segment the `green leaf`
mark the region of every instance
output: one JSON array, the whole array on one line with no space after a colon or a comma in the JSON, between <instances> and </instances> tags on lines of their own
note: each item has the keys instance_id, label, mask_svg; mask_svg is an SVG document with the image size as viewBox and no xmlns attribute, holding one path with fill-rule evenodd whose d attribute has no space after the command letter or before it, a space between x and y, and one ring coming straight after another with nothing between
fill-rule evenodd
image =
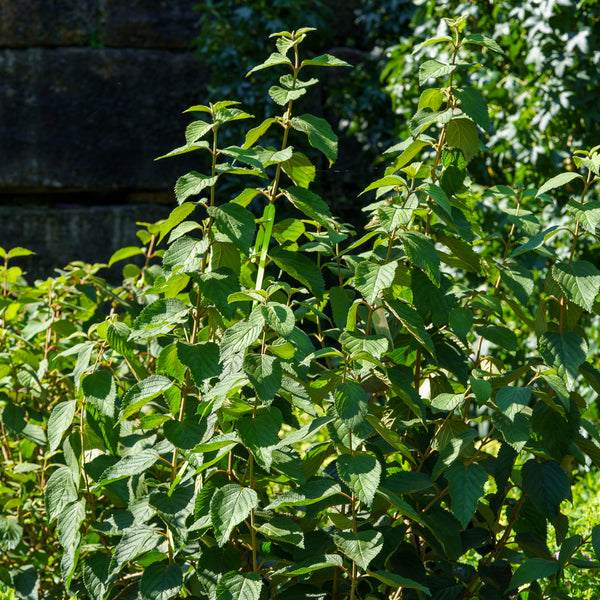
<instances>
[{"instance_id":1,"label":"green leaf","mask_svg":"<svg viewBox=\"0 0 600 600\"><path fill-rule=\"evenodd\" d=\"M510 352L516 351L518 344L517 336L512 330L507 327L496 325L479 326L475 328L476 333L501 348Z\"/></svg>"},{"instance_id":2,"label":"green leaf","mask_svg":"<svg viewBox=\"0 0 600 600\"><path fill-rule=\"evenodd\" d=\"M310 145L321 151L329 161L330 167L337 158L337 137L326 120L309 114L305 114L291 119L291 125L295 130L303 132L307 134Z\"/></svg>"},{"instance_id":3,"label":"green leaf","mask_svg":"<svg viewBox=\"0 0 600 600\"><path fill-rule=\"evenodd\" d=\"M0 515L0 547L4 552L13 550L17 548L23 536L23 527L19 522L18 518L12 515Z\"/></svg>"},{"instance_id":4,"label":"green leaf","mask_svg":"<svg viewBox=\"0 0 600 600\"><path fill-rule=\"evenodd\" d=\"M53 409L48 419L47 434L50 453L53 452L59 447L64 433L70 426L73 420L77 406L77 402L73 400L58 403Z\"/></svg>"},{"instance_id":5,"label":"green leaf","mask_svg":"<svg viewBox=\"0 0 600 600\"><path fill-rule=\"evenodd\" d=\"M400 237L406 253L411 263L420 268L425 272L434 285L440 287L440 258L431 239L422 233L415 231L406 231L401 233Z\"/></svg>"},{"instance_id":6,"label":"green leaf","mask_svg":"<svg viewBox=\"0 0 600 600\"><path fill-rule=\"evenodd\" d=\"M192 170L191 172L179 178L175 185L175 193L178 203L182 204L188 197L200 194L205 189L213 186L217 183L218 176L207 176Z\"/></svg>"},{"instance_id":7,"label":"green leaf","mask_svg":"<svg viewBox=\"0 0 600 600\"><path fill-rule=\"evenodd\" d=\"M200 342L193 345L183 341L178 341L176 345L177 357L179 361L189 369L193 380L196 386L200 386L206 381L221 374L222 368L219 364L219 346L213 342Z\"/></svg>"},{"instance_id":8,"label":"green leaf","mask_svg":"<svg viewBox=\"0 0 600 600\"><path fill-rule=\"evenodd\" d=\"M582 226L588 233L595 234L597 229L600 224L600 201L589 201L582 205L574 200L570 200L566 207L568 212L579 221Z\"/></svg>"},{"instance_id":9,"label":"green leaf","mask_svg":"<svg viewBox=\"0 0 600 600\"><path fill-rule=\"evenodd\" d=\"M472 375L469 379L469 383L475 395L477 402L479 406L483 406L487 402L491 396L492 390L492 386L490 382L486 380L473 377Z\"/></svg>"},{"instance_id":10,"label":"green leaf","mask_svg":"<svg viewBox=\"0 0 600 600\"><path fill-rule=\"evenodd\" d=\"M178 324L186 321L189 314L189 308L179 300L175 298L162 298L155 301L142 310L139 316L135 319L134 328L130 337L132 339L144 339L168 333Z\"/></svg>"},{"instance_id":11,"label":"green leaf","mask_svg":"<svg viewBox=\"0 0 600 600\"><path fill-rule=\"evenodd\" d=\"M91 600L104 600L104 598L109 586L109 573L110 557L100 552L95 552L87 555L83 565L83 579L85 587L90 596Z\"/></svg>"},{"instance_id":12,"label":"green leaf","mask_svg":"<svg viewBox=\"0 0 600 600\"><path fill-rule=\"evenodd\" d=\"M456 307L451 310L449 316L449 323L452 330L459 338L464 340L470 331L473 324L473 313L467 307Z\"/></svg>"},{"instance_id":13,"label":"green leaf","mask_svg":"<svg viewBox=\"0 0 600 600\"><path fill-rule=\"evenodd\" d=\"M348 67L353 66L348 63L329 54L324 54L319 56L318 56L311 59L303 60L301 64L301 68L307 66L311 65L327 67Z\"/></svg>"},{"instance_id":14,"label":"green leaf","mask_svg":"<svg viewBox=\"0 0 600 600\"><path fill-rule=\"evenodd\" d=\"M531 388L527 387L520 387L506 386L499 389L496 395L496 403L501 412L511 420L527 406L531 397Z\"/></svg>"},{"instance_id":15,"label":"green leaf","mask_svg":"<svg viewBox=\"0 0 600 600\"><path fill-rule=\"evenodd\" d=\"M99 412L108 417L113 418L115 414L115 404L117 400L117 391L116 384L112 375L108 369L99 369L82 378L82 388L85 399L98 409Z\"/></svg>"},{"instance_id":16,"label":"green leaf","mask_svg":"<svg viewBox=\"0 0 600 600\"><path fill-rule=\"evenodd\" d=\"M273 99L274 102L281 106L284 106L288 104L288 102L293 101L301 97L306 93L306 89L302 88L296 89L285 89L279 86L272 86L268 92L269 96Z\"/></svg>"},{"instance_id":17,"label":"green leaf","mask_svg":"<svg viewBox=\"0 0 600 600\"><path fill-rule=\"evenodd\" d=\"M489 128L489 115L487 103L482 93L475 88L467 87L454 89L453 92L460 101L462 110L477 124L487 132Z\"/></svg>"},{"instance_id":18,"label":"green leaf","mask_svg":"<svg viewBox=\"0 0 600 600\"><path fill-rule=\"evenodd\" d=\"M381 466L375 457L368 454L356 452L355 454L342 454L338 459L336 464L338 473L343 482L347 484L360 501L369 506L371 506L380 481L381 473Z\"/></svg>"},{"instance_id":19,"label":"green leaf","mask_svg":"<svg viewBox=\"0 0 600 600\"><path fill-rule=\"evenodd\" d=\"M164 561L154 563L143 571L140 583L140 594L141 600L169 600L180 593L183 583L183 569L179 563Z\"/></svg>"},{"instance_id":20,"label":"green leaf","mask_svg":"<svg viewBox=\"0 0 600 600\"><path fill-rule=\"evenodd\" d=\"M178 147L171 151L154 159L156 161L161 160L165 158L176 156L199 150L209 149L210 145L205 141L201 141L192 144L188 144Z\"/></svg>"},{"instance_id":21,"label":"green leaf","mask_svg":"<svg viewBox=\"0 0 600 600\"><path fill-rule=\"evenodd\" d=\"M291 66L292 64L289 58L277 52L275 52L270 55L268 59L262 63L252 68L246 75L246 77L255 72L273 66L283 64L287 64Z\"/></svg>"},{"instance_id":22,"label":"green leaf","mask_svg":"<svg viewBox=\"0 0 600 600\"><path fill-rule=\"evenodd\" d=\"M584 338L573 332L564 332L562 333L549 331L544 333L539 337L538 341L540 353L548 366L555 368L558 374L565 382L570 391L574 389L575 382L578 376L580 365L584 363L587 357L588 345Z\"/></svg>"},{"instance_id":23,"label":"green leaf","mask_svg":"<svg viewBox=\"0 0 600 600\"><path fill-rule=\"evenodd\" d=\"M119 421L122 421L135 413L146 404L163 393L170 389L173 384L168 378L160 375L153 375L137 383L129 389L123 398Z\"/></svg>"},{"instance_id":24,"label":"green leaf","mask_svg":"<svg viewBox=\"0 0 600 600\"><path fill-rule=\"evenodd\" d=\"M422 86L427 83L428 79L442 77L451 73L457 68L453 65L447 65L432 59L433 60L428 60L422 63L419 68L419 85Z\"/></svg>"},{"instance_id":25,"label":"green leaf","mask_svg":"<svg viewBox=\"0 0 600 600\"><path fill-rule=\"evenodd\" d=\"M478 502L484 493L484 486L488 478L486 471L482 466L476 463L468 464L464 464L460 462L456 462L450 468L445 471L445 476L448 482L449 492L452 502L452 511L465 529L473 517L476 511Z\"/></svg>"},{"instance_id":26,"label":"green leaf","mask_svg":"<svg viewBox=\"0 0 600 600\"><path fill-rule=\"evenodd\" d=\"M466 117L458 117L453 119L448 123L446 131L446 142L451 147L459 148L463 153L465 158L468 162L479 153L479 137L476 125L472 120Z\"/></svg>"},{"instance_id":27,"label":"green leaf","mask_svg":"<svg viewBox=\"0 0 600 600\"><path fill-rule=\"evenodd\" d=\"M426 107L430 108L434 111L438 111L440 108L444 100L444 95L440 89L434 88L424 89L419 98L417 110L420 110ZM408 147L412 146L416 142L412 142Z\"/></svg>"},{"instance_id":28,"label":"green leaf","mask_svg":"<svg viewBox=\"0 0 600 600\"><path fill-rule=\"evenodd\" d=\"M263 330L265 321L260 310L255 309L251 313L247 321L239 321L226 330L221 341L220 348L220 360L223 361L240 352L244 351L258 339Z\"/></svg>"},{"instance_id":29,"label":"green leaf","mask_svg":"<svg viewBox=\"0 0 600 600\"><path fill-rule=\"evenodd\" d=\"M407 183L403 178L398 175L389 175L375 181L367 186L359 195L361 195L365 193L376 189L385 188L394 189L405 188L407 187Z\"/></svg>"},{"instance_id":30,"label":"green leaf","mask_svg":"<svg viewBox=\"0 0 600 600\"><path fill-rule=\"evenodd\" d=\"M248 254L254 239L254 235L256 227L254 215L249 211L240 205L232 203L228 203L223 205L210 207L208 209L208 214L215 219L218 228L241 253Z\"/></svg>"},{"instance_id":31,"label":"green leaf","mask_svg":"<svg viewBox=\"0 0 600 600\"><path fill-rule=\"evenodd\" d=\"M557 573L560 567L557 561L546 560L546 559L535 557L529 559L517 569L513 575L506 591L515 589L539 579L548 578Z\"/></svg>"},{"instance_id":32,"label":"green leaf","mask_svg":"<svg viewBox=\"0 0 600 600\"><path fill-rule=\"evenodd\" d=\"M384 541L382 532L372 530L371 531L347 532L336 532L333 539L336 545L348 558L356 563L361 569L366 570L373 559L380 553L383 548Z\"/></svg>"},{"instance_id":33,"label":"green leaf","mask_svg":"<svg viewBox=\"0 0 600 600\"><path fill-rule=\"evenodd\" d=\"M395 277L396 270L398 265L395 261L382 265L368 261L363 261L357 266L355 276L354 285L363 296L369 305L373 305L381 292L391 287Z\"/></svg>"},{"instance_id":34,"label":"green leaf","mask_svg":"<svg viewBox=\"0 0 600 600\"><path fill-rule=\"evenodd\" d=\"M14 247L6 253L6 257L9 261L14 258L32 255L36 253L23 247Z\"/></svg>"},{"instance_id":35,"label":"green leaf","mask_svg":"<svg viewBox=\"0 0 600 600\"><path fill-rule=\"evenodd\" d=\"M268 538L276 541L288 543L300 548L304 548L304 534L300 526L289 517L277 516L269 518L269 520L259 527L258 532Z\"/></svg>"},{"instance_id":36,"label":"green leaf","mask_svg":"<svg viewBox=\"0 0 600 600\"><path fill-rule=\"evenodd\" d=\"M533 292L534 286L534 282L533 277L530 271L521 265L512 265L507 267L503 266L499 267L501 278L504 284L512 291L516 298L521 304L526 305L529 301Z\"/></svg>"},{"instance_id":37,"label":"green leaf","mask_svg":"<svg viewBox=\"0 0 600 600\"><path fill-rule=\"evenodd\" d=\"M521 471L523 492L527 495L538 509L551 523L555 523L559 513L561 502L566 499L572 499L569 481L567 476L559 464L551 460L539 462L533 457L524 464Z\"/></svg>"},{"instance_id":38,"label":"green leaf","mask_svg":"<svg viewBox=\"0 0 600 600\"><path fill-rule=\"evenodd\" d=\"M239 291L240 286L238 277L234 271L227 267L214 268L208 272L195 274L194 278L197 282L203 295L219 307L219 311L228 319L232 318L235 312L235 308L229 305L227 300L230 295ZM226 246L233 249L232 250L239 259L239 253L235 250L231 244L224 244L220 247Z\"/></svg>"},{"instance_id":39,"label":"green leaf","mask_svg":"<svg viewBox=\"0 0 600 600\"><path fill-rule=\"evenodd\" d=\"M576 261L571 263L565 262L558 262L553 265L552 270L552 275L568 299L588 311L592 311L595 300L600 292L600 273L596 267L591 263L586 261Z\"/></svg>"},{"instance_id":40,"label":"green leaf","mask_svg":"<svg viewBox=\"0 0 600 600\"><path fill-rule=\"evenodd\" d=\"M154 449L150 448L124 457L103 472L99 481L98 485L104 485L117 480L134 475L138 475L144 472L156 462L159 458L158 454Z\"/></svg>"},{"instance_id":41,"label":"green leaf","mask_svg":"<svg viewBox=\"0 0 600 600\"><path fill-rule=\"evenodd\" d=\"M418 189L424 192L441 208L449 215L451 214L451 206L447 195L445 191L439 186L435 184L426 182L420 184Z\"/></svg>"},{"instance_id":42,"label":"green leaf","mask_svg":"<svg viewBox=\"0 0 600 600\"><path fill-rule=\"evenodd\" d=\"M208 248L208 241L195 239L189 236L183 235L170 244L163 256L163 268L167 278L176 273L189 273L199 270L201 262L201 256L205 253ZM186 203L179 208L187 206Z\"/></svg>"},{"instance_id":43,"label":"green leaf","mask_svg":"<svg viewBox=\"0 0 600 600\"><path fill-rule=\"evenodd\" d=\"M332 222L332 218L330 210L326 203L316 194L301 187L293 186L283 191L291 203L301 212L310 219L315 221L324 227L329 227Z\"/></svg>"},{"instance_id":44,"label":"green leaf","mask_svg":"<svg viewBox=\"0 0 600 600\"><path fill-rule=\"evenodd\" d=\"M561 187L569 183L575 179L583 180L583 176L576 172L567 172L559 174L553 177L542 185L537 192L536 197L558 187Z\"/></svg>"},{"instance_id":45,"label":"green leaf","mask_svg":"<svg viewBox=\"0 0 600 600\"><path fill-rule=\"evenodd\" d=\"M59 540L63 548L67 552L74 552L74 547L79 541L79 529L85 517L85 500L78 500L70 503L62 509L58 516L58 521L57 525Z\"/></svg>"},{"instance_id":46,"label":"green leaf","mask_svg":"<svg viewBox=\"0 0 600 600\"><path fill-rule=\"evenodd\" d=\"M185 419L182 421L172 419L164 422L163 427L163 431L166 439L170 441L176 448L187 450L191 449L201 442L206 432L206 423L200 423L195 419Z\"/></svg>"},{"instance_id":47,"label":"green leaf","mask_svg":"<svg viewBox=\"0 0 600 600\"><path fill-rule=\"evenodd\" d=\"M536 249L540 247L552 237L557 234L560 226L554 225L533 236L526 242L520 246L517 247L511 254L509 258L513 258L519 255Z\"/></svg>"},{"instance_id":48,"label":"green leaf","mask_svg":"<svg viewBox=\"0 0 600 600\"><path fill-rule=\"evenodd\" d=\"M153 550L157 547L164 538L152 528L145 525L136 525L126 528L123 534L113 553L110 565L110 571L111 575L116 575L124 564L140 555Z\"/></svg>"},{"instance_id":49,"label":"green leaf","mask_svg":"<svg viewBox=\"0 0 600 600\"><path fill-rule=\"evenodd\" d=\"M339 339L343 349L350 353L351 357L361 354L367 354L378 360L389 349L389 341L384 335L365 335L361 333L344 331L340 336Z\"/></svg>"},{"instance_id":50,"label":"green leaf","mask_svg":"<svg viewBox=\"0 0 600 600\"><path fill-rule=\"evenodd\" d=\"M258 409L255 418L243 417L237 421L236 428L242 442L254 455L258 463L269 472L272 462L272 452L279 446L280 442L278 434L283 422L282 416L279 410L273 407Z\"/></svg>"},{"instance_id":51,"label":"green leaf","mask_svg":"<svg viewBox=\"0 0 600 600\"><path fill-rule=\"evenodd\" d=\"M254 389L258 398L263 402L268 404L272 402L275 396L281 387L282 379L282 371L280 361L275 357L264 354L254 354L250 353L245 356L242 367Z\"/></svg>"},{"instance_id":52,"label":"green leaf","mask_svg":"<svg viewBox=\"0 0 600 600\"><path fill-rule=\"evenodd\" d=\"M72 473L69 467L65 466L59 466L48 478L44 492L45 502L48 517L51 521L58 516L65 508L69 504L77 500L77 493Z\"/></svg>"},{"instance_id":53,"label":"green leaf","mask_svg":"<svg viewBox=\"0 0 600 600\"><path fill-rule=\"evenodd\" d=\"M369 572L370 576L374 577L388 586L402 588L417 589L429 595L431 594L429 588L413 580L387 571L380 570L373 572Z\"/></svg>"},{"instance_id":54,"label":"green leaf","mask_svg":"<svg viewBox=\"0 0 600 600\"><path fill-rule=\"evenodd\" d=\"M132 247L125 247L118 250L113 254L109 260L108 265L109 268L117 262L136 256L144 255L143 249L136 247L130 246Z\"/></svg>"},{"instance_id":55,"label":"green leaf","mask_svg":"<svg viewBox=\"0 0 600 600\"><path fill-rule=\"evenodd\" d=\"M593 526L591 536L591 540L593 549L596 556L596 560L600 562L600 524Z\"/></svg>"},{"instance_id":56,"label":"green leaf","mask_svg":"<svg viewBox=\"0 0 600 600\"><path fill-rule=\"evenodd\" d=\"M257 573L241 573L232 571L222 576L216 588L216 600L259 600L263 586L261 575Z\"/></svg>"},{"instance_id":57,"label":"green leaf","mask_svg":"<svg viewBox=\"0 0 600 600\"><path fill-rule=\"evenodd\" d=\"M187 144L189 145L194 143L204 136L213 129L214 125L213 123L209 123L202 120L195 120L188 124L185 134Z\"/></svg>"},{"instance_id":58,"label":"green leaf","mask_svg":"<svg viewBox=\"0 0 600 600\"><path fill-rule=\"evenodd\" d=\"M210 503L210 508L211 520L215 530L215 536L219 547L223 547L227 542L234 527L246 519L250 514L251 510L257 508L258 504L258 498L257 494L253 489L243 487L237 484L228 484L215 491Z\"/></svg>"},{"instance_id":59,"label":"green leaf","mask_svg":"<svg viewBox=\"0 0 600 600\"><path fill-rule=\"evenodd\" d=\"M317 265L303 254L284 249L278 246L271 249L269 253L270 256L278 267L287 274L303 284L320 300L323 296L325 285L321 271Z\"/></svg>"},{"instance_id":60,"label":"green leaf","mask_svg":"<svg viewBox=\"0 0 600 600\"><path fill-rule=\"evenodd\" d=\"M319 555L306 559L274 572L272 576L287 576L291 577L311 573L317 570L334 567L341 567L343 563L342 558L336 554L327 554L323 555Z\"/></svg>"},{"instance_id":61,"label":"green leaf","mask_svg":"<svg viewBox=\"0 0 600 600\"><path fill-rule=\"evenodd\" d=\"M305 189L307 189L314 180L316 175L316 168L308 158L303 154L295 151L290 159L282 163L282 169L295 185Z\"/></svg>"},{"instance_id":62,"label":"green leaf","mask_svg":"<svg viewBox=\"0 0 600 600\"><path fill-rule=\"evenodd\" d=\"M504 52L497 42L491 38L487 36L478 33L476 34L470 34L464 37L464 42L474 44L486 47L494 52L501 54L504 54Z\"/></svg>"},{"instance_id":63,"label":"green leaf","mask_svg":"<svg viewBox=\"0 0 600 600\"><path fill-rule=\"evenodd\" d=\"M340 419L352 430L356 430L364 420L368 412L369 396L359 385L351 381L346 381L338 384L335 393L335 407Z\"/></svg>"},{"instance_id":64,"label":"green leaf","mask_svg":"<svg viewBox=\"0 0 600 600\"><path fill-rule=\"evenodd\" d=\"M335 481L331 479L319 478L315 478L300 486L284 493L276 497L265 509L270 510L278 507L310 505L337 494L341 493L341 486Z\"/></svg>"},{"instance_id":65,"label":"green leaf","mask_svg":"<svg viewBox=\"0 0 600 600\"><path fill-rule=\"evenodd\" d=\"M243 148L246 149L250 148L260 137L266 133L272 124L276 122L276 118L268 118L255 128L251 129L247 132Z\"/></svg>"},{"instance_id":66,"label":"green leaf","mask_svg":"<svg viewBox=\"0 0 600 600\"><path fill-rule=\"evenodd\" d=\"M292 310L286 305L275 302L270 302L265 306L261 306L261 311L268 326L281 336L285 338L290 336L295 326L295 319Z\"/></svg>"}]
</instances>

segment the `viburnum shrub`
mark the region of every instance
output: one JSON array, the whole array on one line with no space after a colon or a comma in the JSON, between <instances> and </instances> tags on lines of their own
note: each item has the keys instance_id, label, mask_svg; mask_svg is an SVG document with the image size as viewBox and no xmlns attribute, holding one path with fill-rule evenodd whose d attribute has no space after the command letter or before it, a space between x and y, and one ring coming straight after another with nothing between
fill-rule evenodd
<instances>
[{"instance_id":1,"label":"viburnum shrub","mask_svg":"<svg viewBox=\"0 0 600 600\"><path fill-rule=\"evenodd\" d=\"M480 65L471 60L471 51L503 53L497 43L482 34L464 34L465 19L448 19L449 35L427 41L451 49L448 63L428 59L418 70L423 91L407 138L384 154L390 165L358 198L370 220L360 234L333 216L326 201L310 191L319 153L332 165L337 155L337 139L324 119L296 110L317 83L318 68L348 66L329 54L302 61L301 44L311 29L274 34L276 51L248 74L268 67L283 73L268 94L282 112L249 129L240 146L220 147L218 133L232 121L251 119L233 100L193 106L185 144L165 156L196 152L205 169L182 176L174 187L178 205L163 223L143 224L141 248L123 248L111 262L142 254L144 266L126 265L122 287L110 288L84 265L33 293L5 274L0 365L4 457L15 467L1 494L15 498L4 506L0 532L6 552L2 576L22 598L36 598L38 587L81 598L164 600L177 597L211 600L315 599L466 600L569 598L563 579L565 567L600 569L600 563L577 558L591 546L600 559L600 525L570 537L564 510L579 472L600 465L600 437L590 411L600 387L598 332L600 274L594 264L600 207L592 192L600 172L600 149L575 154L576 171L559 174L535 189L479 188L469 179L469 161L481 151L490 123L485 99L463 76ZM554 189L568 185L574 194L553 224L544 221ZM278 148L259 145L266 133L280 135ZM220 194L222 180L228 195L238 181L240 191L230 198ZM57 534L62 550L58 557L51 543ZM45 508L33 491L44 488ZM549 547L552 527L559 552Z\"/></svg>"}]
</instances>

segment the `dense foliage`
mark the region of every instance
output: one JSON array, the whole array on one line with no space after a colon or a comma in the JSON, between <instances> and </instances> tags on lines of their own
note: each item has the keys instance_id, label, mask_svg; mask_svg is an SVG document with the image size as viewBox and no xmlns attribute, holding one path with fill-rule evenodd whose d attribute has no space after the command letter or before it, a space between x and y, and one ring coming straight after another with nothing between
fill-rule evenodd
<instances>
[{"instance_id":1,"label":"dense foliage","mask_svg":"<svg viewBox=\"0 0 600 600\"><path fill-rule=\"evenodd\" d=\"M530 186L477 186L469 170L485 143L491 116L473 73L504 52L491 37L467 32L465 18L445 19L446 33L423 43L438 53L419 65L420 96L406 137L383 155L389 167L359 196L370 221L359 233L333 215L327 202L310 189L317 176L317 155L330 165L337 159L337 138L325 119L296 110L317 83L320 68L347 67L330 53L306 59L301 51L311 28L273 34L276 51L249 73L282 71L267 93L281 111L250 127L237 145L220 143L228 126L252 119L234 100L192 106L184 144L161 158L195 152L204 166L181 177L174 186L178 205L163 223L141 223L140 246L118 250L110 262L140 258L125 266L122 286L111 288L97 275L101 265L74 264L47 281L28 287L14 263L26 250L1 251L0 408L2 467L0 542L3 550L0 579L15 588L19 597L167 600L174 597L223 600L304 599L480 600L570 598L563 576L570 569L600 569L600 525L585 522L570 530L564 507L573 499L572 483L600 465L597 417L600 271L595 267L600 205L591 195L600 174L600 148L574 153L572 169ZM572 195L551 223L546 208L563 188Z\"/></svg>"}]
</instances>

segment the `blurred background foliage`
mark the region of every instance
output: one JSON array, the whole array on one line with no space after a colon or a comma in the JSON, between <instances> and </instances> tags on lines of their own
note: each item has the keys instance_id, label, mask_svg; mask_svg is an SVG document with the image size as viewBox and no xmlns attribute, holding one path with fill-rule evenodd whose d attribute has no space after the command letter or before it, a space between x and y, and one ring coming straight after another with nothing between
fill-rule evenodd
<instances>
[{"instance_id":1,"label":"blurred background foliage","mask_svg":"<svg viewBox=\"0 0 600 600\"><path fill-rule=\"evenodd\" d=\"M418 65L426 54L442 59L438 45L412 53L422 41L444 31L443 17L452 14L469 15L469 29L494 38L507 53L503 56L489 54L485 57L486 69L474 71L473 80L464 82L479 88L491 106L489 138L481 141L490 149L476 166L477 182L485 185L508 184L538 185L560 171L574 168L569 159L574 150L593 147L600 138L597 100L600 60L600 0L532 0L516 3L511 0L348 0L343 11L336 0L214 0L197 4L201 30L195 46L200 60L212 71L208 96L237 98L261 120L265 115L261 86L252 85L262 80L260 71L253 82L233 83L264 56L268 41L264 33L310 25L318 30L311 40L314 48L328 48L355 67L332 75L313 100L346 140L341 147L335 187L327 194L339 206L352 202L358 192L382 171L373 161L382 151L404 137L409 117L414 113L419 98ZM353 27L339 23L340 14L353 14ZM349 173L345 180L340 171Z\"/></svg>"}]
</instances>

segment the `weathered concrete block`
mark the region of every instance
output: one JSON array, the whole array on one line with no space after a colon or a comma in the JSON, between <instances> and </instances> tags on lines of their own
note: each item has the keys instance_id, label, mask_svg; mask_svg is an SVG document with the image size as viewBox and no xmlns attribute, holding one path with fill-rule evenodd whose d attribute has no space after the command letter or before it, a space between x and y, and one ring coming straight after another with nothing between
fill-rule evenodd
<instances>
[{"instance_id":1,"label":"weathered concrete block","mask_svg":"<svg viewBox=\"0 0 600 600\"><path fill-rule=\"evenodd\" d=\"M117 47L130 47L182 49L189 49L193 40L198 34L197 24L198 18L197 12L193 10L196 0L129 0L125 2L121 0L104 0L104 34L102 41L106 46Z\"/></svg>"},{"instance_id":2,"label":"weathered concrete block","mask_svg":"<svg viewBox=\"0 0 600 600\"><path fill-rule=\"evenodd\" d=\"M72 46L92 44L98 40L101 24L101 17L99 0L0 0L0 47L16 48L42 46Z\"/></svg>"},{"instance_id":3,"label":"weathered concrete block","mask_svg":"<svg viewBox=\"0 0 600 600\"><path fill-rule=\"evenodd\" d=\"M74 48L35 49L0 51L0 142L0 191L57 189L80 190L140 189L153 190L169 188L192 165L198 168L198 159L153 161L157 157L184 143L183 133L189 118L180 114L189 106L206 100L203 94L204 75L192 54L153 50Z\"/></svg>"},{"instance_id":4,"label":"weathered concrete block","mask_svg":"<svg viewBox=\"0 0 600 600\"><path fill-rule=\"evenodd\" d=\"M136 221L153 222L168 217L169 209L165 206L137 204L118 206L81 206L65 204L61 207L30 209L0 207L0 221L1 245L7 249L17 246L25 247L35 252L34 256L16 260L26 272L26 277L30 284L37 278L44 278L55 274L54 270L65 266L74 260L92 263L107 263L111 255L121 247L141 244L136 235ZM118 280L124 263L117 264L111 270L113 280ZM109 271L104 271L102 276L109 277Z\"/></svg>"}]
</instances>

